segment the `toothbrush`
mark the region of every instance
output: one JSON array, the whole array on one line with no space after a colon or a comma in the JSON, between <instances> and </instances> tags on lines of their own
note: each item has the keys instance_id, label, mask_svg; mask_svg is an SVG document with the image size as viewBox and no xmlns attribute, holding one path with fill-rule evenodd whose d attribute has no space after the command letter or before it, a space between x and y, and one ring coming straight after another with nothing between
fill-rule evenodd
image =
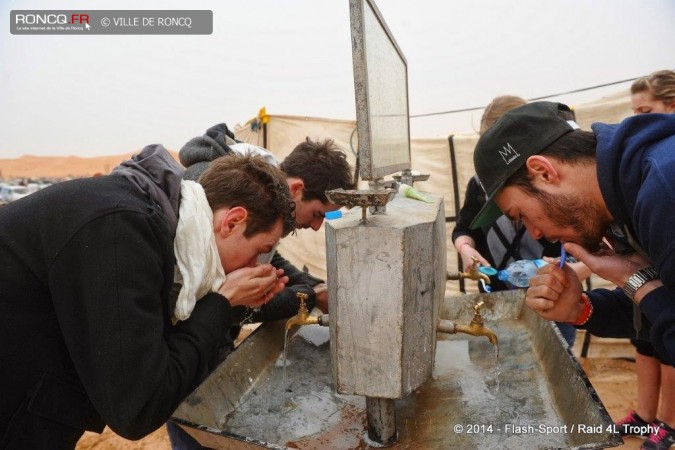
<instances>
[{"instance_id":1,"label":"toothbrush","mask_svg":"<svg viewBox=\"0 0 675 450\"><path fill-rule=\"evenodd\" d=\"M480 282L483 288L486 293L491 293L491 291L492 291L490 286L486 284L484 280L482 279L480 279Z\"/></svg>"},{"instance_id":2,"label":"toothbrush","mask_svg":"<svg viewBox=\"0 0 675 450\"><path fill-rule=\"evenodd\" d=\"M561 246L561 255L560 259L559 266L561 269L564 267L567 256L567 254L563 246Z\"/></svg>"}]
</instances>

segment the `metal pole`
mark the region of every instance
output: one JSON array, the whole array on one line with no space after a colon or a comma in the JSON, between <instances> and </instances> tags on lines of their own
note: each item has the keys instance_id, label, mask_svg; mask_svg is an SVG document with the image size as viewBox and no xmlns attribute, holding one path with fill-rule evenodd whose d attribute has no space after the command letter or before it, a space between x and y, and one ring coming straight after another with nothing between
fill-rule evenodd
<instances>
[{"instance_id":1,"label":"metal pole","mask_svg":"<svg viewBox=\"0 0 675 450\"><path fill-rule=\"evenodd\" d=\"M368 439L379 446L385 447L393 445L397 440L396 425L395 400L382 398L366 397L366 403L368 423Z\"/></svg>"}]
</instances>

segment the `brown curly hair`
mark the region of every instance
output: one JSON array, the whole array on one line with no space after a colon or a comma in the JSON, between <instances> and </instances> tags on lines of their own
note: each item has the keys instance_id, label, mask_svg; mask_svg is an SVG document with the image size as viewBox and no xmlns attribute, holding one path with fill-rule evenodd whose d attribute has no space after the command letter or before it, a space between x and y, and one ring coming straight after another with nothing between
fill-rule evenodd
<instances>
[{"instance_id":1,"label":"brown curly hair","mask_svg":"<svg viewBox=\"0 0 675 450\"><path fill-rule=\"evenodd\" d=\"M247 226L243 236L247 237L271 230L279 219L283 220L283 237L295 230L295 221L294 217L295 203L292 201L285 174L259 156L249 156L231 155L215 159L199 178L199 182L204 189L211 209L215 210L225 207L230 208L241 206L248 211Z\"/></svg>"},{"instance_id":2,"label":"brown curly hair","mask_svg":"<svg viewBox=\"0 0 675 450\"><path fill-rule=\"evenodd\" d=\"M352 171L343 151L339 149L332 139L327 139L321 142L311 140L307 137L305 142L298 144L290 154L283 160L280 167L287 177L293 177L301 179L304 183L303 200L307 201L318 199L324 204L329 203L324 191L342 188L346 190L353 189Z\"/></svg>"}]
</instances>

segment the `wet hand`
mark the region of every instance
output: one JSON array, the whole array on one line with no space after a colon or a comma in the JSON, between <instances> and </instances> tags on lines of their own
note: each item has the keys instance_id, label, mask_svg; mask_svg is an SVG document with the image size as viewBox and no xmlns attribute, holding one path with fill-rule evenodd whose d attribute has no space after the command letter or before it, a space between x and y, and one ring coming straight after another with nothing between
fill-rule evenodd
<instances>
[{"instance_id":1,"label":"wet hand","mask_svg":"<svg viewBox=\"0 0 675 450\"><path fill-rule=\"evenodd\" d=\"M252 307L258 307L266 303L273 298L273 296L282 291L288 281L288 277L283 276L283 269L276 269L268 263L254 267L246 267L235 270L228 274L225 281L219 290L220 294L226 297L232 306L237 306L242 305Z\"/></svg>"}]
</instances>

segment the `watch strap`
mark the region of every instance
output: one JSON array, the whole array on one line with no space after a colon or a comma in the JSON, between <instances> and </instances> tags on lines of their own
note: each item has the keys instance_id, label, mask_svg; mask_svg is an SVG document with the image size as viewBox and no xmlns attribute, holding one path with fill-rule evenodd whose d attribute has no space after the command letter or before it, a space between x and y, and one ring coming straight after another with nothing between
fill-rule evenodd
<instances>
[{"instance_id":1,"label":"watch strap","mask_svg":"<svg viewBox=\"0 0 675 450\"><path fill-rule=\"evenodd\" d=\"M650 266L639 270L630 276L623 287L624 293L633 301L636 293L644 284L648 282L659 278L659 274L654 267Z\"/></svg>"}]
</instances>

